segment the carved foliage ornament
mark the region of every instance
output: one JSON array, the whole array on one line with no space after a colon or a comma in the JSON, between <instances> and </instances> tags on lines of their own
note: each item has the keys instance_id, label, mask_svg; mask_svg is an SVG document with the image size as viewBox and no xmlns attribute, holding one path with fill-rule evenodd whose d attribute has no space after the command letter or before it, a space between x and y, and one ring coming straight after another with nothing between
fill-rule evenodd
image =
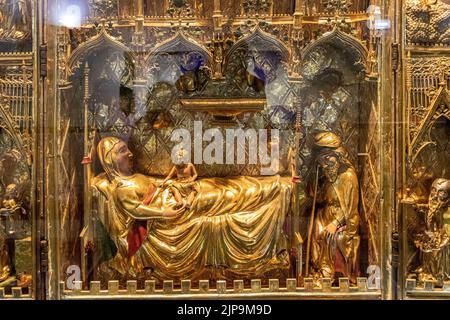
<instances>
[{"instance_id":1,"label":"carved foliage ornament","mask_svg":"<svg viewBox=\"0 0 450 320\"><path fill-rule=\"evenodd\" d=\"M244 13L249 14L262 14L267 13L269 12L272 5L272 1L270 0L243 0L242 5L242 7L244 11Z\"/></svg>"},{"instance_id":2,"label":"carved foliage ornament","mask_svg":"<svg viewBox=\"0 0 450 320\"><path fill-rule=\"evenodd\" d=\"M408 0L406 4L407 40L409 43L424 44L450 44L450 4L444 2L440 0Z\"/></svg>"},{"instance_id":3,"label":"carved foliage ornament","mask_svg":"<svg viewBox=\"0 0 450 320\"><path fill-rule=\"evenodd\" d=\"M173 18L188 17L192 17L194 16L194 12L191 7L187 0L170 0L169 5L169 7L167 11L169 15Z\"/></svg>"},{"instance_id":4,"label":"carved foliage ornament","mask_svg":"<svg viewBox=\"0 0 450 320\"><path fill-rule=\"evenodd\" d=\"M111 17L116 16L118 12L117 11L118 7L117 0L90 0L89 6L90 8L91 16L94 17L108 18Z\"/></svg>"},{"instance_id":5,"label":"carved foliage ornament","mask_svg":"<svg viewBox=\"0 0 450 320\"><path fill-rule=\"evenodd\" d=\"M327 1L323 1L325 12L330 13L343 13L348 12L348 11L352 5L352 1L348 0L325 0Z\"/></svg>"}]
</instances>

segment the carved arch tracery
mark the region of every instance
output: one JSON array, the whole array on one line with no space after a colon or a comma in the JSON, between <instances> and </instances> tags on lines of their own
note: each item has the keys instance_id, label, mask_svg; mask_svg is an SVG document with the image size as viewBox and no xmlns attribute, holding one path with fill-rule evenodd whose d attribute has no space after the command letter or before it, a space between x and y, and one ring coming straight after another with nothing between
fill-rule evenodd
<instances>
[{"instance_id":1,"label":"carved arch tracery","mask_svg":"<svg viewBox=\"0 0 450 320\"><path fill-rule=\"evenodd\" d=\"M172 54L189 53L195 52L201 55L206 65L210 64L212 61L212 54L202 45L193 39L181 32L178 32L175 36L163 42L158 45L149 53L145 59L146 65L152 63L156 57L162 54Z\"/></svg>"},{"instance_id":2,"label":"carved arch tracery","mask_svg":"<svg viewBox=\"0 0 450 320\"><path fill-rule=\"evenodd\" d=\"M443 86L441 86L434 96L430 105L429 110L422 122L420 126L417 134L413 140L409 149L409 153L412 154L416 151L416 156L412 159L415 159L425 145L431 142L430 132L436 122L442 117L450 120L450 95L449 91Z\"/></svg>"},{"instance_id":3,"label":"carved arch tracery","mask_svg":"<svg viewBox=\"0 0 450 320\"><path fill-rule=\"evenodd\" d=\"M301 52L302 59L303 61L309 57L317 48L327 45L331 45L338 48L344 52L349 54L357 67L358 65L361 69L365 69L367 57L368 57L368 51L367 49L360 40L342 31L338 28L334 28L333 30L324 34L323 36L307 45Z\"/></svg>"},{"instance_id":4,"label":"carved arch tracery","mask_svg":"<svg viewBox=\"0 0 450 320\"><path fill-rule=\"evenodd\" d=\"M290 51L285 44L270 34L265 32L258 26L257 26L253 32L247 36L244 37L235 43L231 49L230 49L225 58L225 68L231 60L231 58L239 48L245 47L254 48L258 49L259 52L270 52L274 51L279 52L282 61L286 62L289 61L290 55Z\"/></svg>"},{"instance_id":5,"label":"carved arch tracery","mask_svg":"<svg viewBox=\"0 0 450 320\"><path fill-rule=\"evenodd\" d=\"M290 50L279 40L273 36L264 32L258 25L253 32L236 42L230 49L225 56L224 63L224 74L236 73L240 66L247 69L247 71L267 83L269 83L277 77L278 70L281 68L286 69L286 65L290 58Z\"/></svg>"},{"instance_id":6,"label":"carved arch tracery","mask_svg":"<svg viewBox=\"0 0 450 320\"><path fill-rule=\"evenodd\" d=\"M109 48L114 51L123 53L125 57L131 60L134 64L135 58L133 52L116 38L112 36L107 32L105 28L102 28L100 32L96 35L80 45L73 52L68 60L67 65L68 70L70 74L73 74L75 70L81 66L92 53L100 49L104 49Z\"/></svg>"}]
</instances>

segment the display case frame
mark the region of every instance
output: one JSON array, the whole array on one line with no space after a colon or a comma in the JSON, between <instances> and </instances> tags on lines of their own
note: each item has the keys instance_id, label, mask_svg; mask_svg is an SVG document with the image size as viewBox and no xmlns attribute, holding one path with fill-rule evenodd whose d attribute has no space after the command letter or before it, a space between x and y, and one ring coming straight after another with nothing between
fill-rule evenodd
<instances>
[{"instance_id":1,"label":"display case frame","mask_svg":"<svg viewBox=\"0 0 450 320\"><path fill-rule=\"evenodd\" d=\"M46 119L51 125L45 139L46 149L48 153L45 157L47 161L47 193L57 195L56 182L60 173L57 167L55 159L60 159L61 155L58 151L58 131L62 129L58 121L59 107L55 108L48 106L59 106L60 88L66 84L60 79L65 70L57 67L56 61L61 61L64 50L57 42L63 35L60 27L44 22L45 37L42 38L46 44L46 53L49 60L48 71L46 77L47 81L45 110ZM380 246L381 276L383 289L366 291L364 287L367 280L360 278L356 287L348 289L348 279L340 279L340 287L329 289L337 295L326 293L327 289L318 290L311 287L311 280L305 279L305 284L301 286L293 285L295 279L291 280L284 290L291 293L275 293L276 280L272 280L268 288L260 289L261 285L258 279L252 280L252 286L236 297L254 297L261 296L298 298L312 297L321 298L339 297L356 298L390 298L392 294L392 273L389 266L390 250L382 250L390 247L391 240L388 232L381 232ZM46 215L48 228L46 232L49 236L49 257L51 272L48 278L48 298L63 298L92 297L98 294L103 298L108 297L114 298L122 297L125 292L132 295L136 290L136 285L133 281L127 282L127 288L120 291L115 290L115 282L108 282L109 291L102 290L96 281L91 282L89 291L66 291L61 286L62 270L58 266L61 260L58 250L61 238L60 234L59 215L56 209L56 198L50 198L46 207ZM387 120L393 118L392 110L388 105L391 91L381 79L390 79L390 72L381 71L378 82L378 92L385 92L379 95L380 110L385 116L380 118L380 124L382 140L380 143L393 146L395 142L392 135L393 128ZM380 189L383 194L382 208L389 208L392 200L391 189L383 187L392 183L392 168L389 164L392 160L389 154L381 154L381 159L383 176L380 180L382 185ZM372 38L376 47L371 49L377 51L379 70L385 70L390 71L391 56L386 49L391 41L390 37L386 34L379 38ZM223 289L223 284L218 281L216 289L208 289L199 287L199 292L193 291L197 297L217 297L216 291L224 293L224 297L231 296L233 291L239 291L239 285L235 284L233 289ZM148 25L154 26L165 25L165 21L145 17L142 21L138 11L133 24L138 37L140 29ZM303 14L297 11L293 16L279 16L273 18L280 23L298 24L307 23L308 18L298 21ZM149 294L149 298L163 297L170 292L175 292L169 295L177 297L177 289L171 289L171 283L169 279L163 284L164 289L157 290L154 295ZM143 292L151 293L151 280L145 287L137 289L137 293L140 299ZM393 218L391 210L379 209L386 214L380 219L387 222ZM217 30L219 29L220 18L218 15L212 19ZM211 20L196 19L198 25L209 24ZM390 230L391 224L380 223L382 230ZM125 20L117 24L118 28L123 27L130 22ZM51 6L42 5L42 9L51 11ZM364 13L351 19L364 19ZM239 19L244 20L246 16L236 19L234 23L240 23ZM376 77L377 72L373 71L371 76ZM180 287L179 293L186 291ZM258 290L262 290L258 296ZM191 297L188 293L185 297Z\"/></svg>"}]
</instances>

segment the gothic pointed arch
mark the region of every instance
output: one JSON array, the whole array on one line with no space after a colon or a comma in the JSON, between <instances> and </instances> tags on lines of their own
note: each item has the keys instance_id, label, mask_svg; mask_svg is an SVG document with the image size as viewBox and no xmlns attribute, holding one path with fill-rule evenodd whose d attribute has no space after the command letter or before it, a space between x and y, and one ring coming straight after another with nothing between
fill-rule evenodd
<instances>
[{"instance_id":1,"label":"gothic pointed arch","mask_svg":"<svg viewBox=\"0 0 450 320\"><path fill-rule=\"evenodd\" d=\"M105 28L102 28L100 32L96 35L80 45L73 52L68 61L67 65L70 73L73 73L76 68L80 67L83 63L91 54L97 50L102 49L109 48L115 51L123 53L128 58L134 61L134 56L130 49L122 43L116 38L112 36L107 32Z\"/></svg>"},{"instance_id":2,"label":"gothic pointed arch","mask_svg":"<svg viewBox=\"0 0 450 320\"><path fill-rule=\"evenodd\" d=\"M440 119L445 118L450 121L450 93L448 89L447 90L443 84L437 91L431 102L429 110L423 120L419 127L418 131L416 135L412 141L409 150L410 154L416 150L417 150L417 154L421 151L426 144L430 143L430 131L436 122Z\"/></svg>"},{"instance_id":3,"label":"gothic pointed arch","mask_svg":"<svg viewBox=\"0 0 450 320\"><path fill-rule=\"evenodd\" d=\"M146 64L150 63L158 56L162 54L168 54L195 53L199 54L203 59L206 66L212 62L212 54L202 45L193 39L189 37L182 32L178 32L175 36L163 42L157 46L149 53L145 59Z\"/></svg>"},{"instance_id":4,"label":"gothic pointed arch","mask_svg":"<svg viewBox=\"0 0 450 320\"><path fill-rule=\"evenodd\" d=\"M271 34L264 32L258 25L252 33L236 42L227 54L225 60L226 62L225 69L228 64L233 56L240 48L245 47L254 48L261 52L278 52L282 61L286 62L289 61L290 52L286 45Z\"/></svg>"},{"instance_id":5,"label":"gothic pointed arch","mask_svg":"<svg viewBox=\"0 0 450 320\"><path fill-rule=\"evenodd\" d=\"M307 60L311 54L318 48L330 45L339 49L348 54L351 59L355 65L359 66L363 69L365 68L368 52L367 48L362 44L360 40L342 31L336 27L331 31L326 33L322 36L316 40L307 45L301 52L302 60L303 61Z\"/></svg>"}]
</instances>

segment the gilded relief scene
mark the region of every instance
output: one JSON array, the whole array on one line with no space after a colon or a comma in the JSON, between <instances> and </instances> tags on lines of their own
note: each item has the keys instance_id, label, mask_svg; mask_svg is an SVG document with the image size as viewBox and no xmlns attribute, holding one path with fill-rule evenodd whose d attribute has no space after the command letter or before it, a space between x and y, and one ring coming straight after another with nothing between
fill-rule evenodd
<instances>
[{"instance_id":1,"label":"gilded relief scene","mask_svg":"<svg viewBox=\"0 0 450 320\"><path fill-rule=\"evenodd\" d=\"M0 1L0 289L5 295L20 291L25 295L31 294L32 277L33 273L32 234L32 206L33 201L32 190L32 129L33 125L32 116L32 101L33 95L32 84L33 78L32 43L32 6L31 1Z\"/></svg>"},{"instance_id":2,"label":"gilded relief scene","mask_svg":"<svg viewBox=\"0 0 450 320\"><path fill-rule=\"evenodd\" d=\"M13 67L0 63L0 67L3 73L0 79L0 88L2 92L0 98L0 213L0 288L4 288L6 293L11 293L11 287L22 288L27 292L30 285L33 272L31 228L32 195L31 166L31 100L32 96L31 83L31 76L32 66L27 59L20 68Z\"/></svg>"},{"instance_id":3,"label":"gilded relief scene","mask_svg":"<svg viewBox=\"0 0 450 320\"><path fill-rule=\"evenodd\" d=\"M418 53L414 47L430 46L435 48L449 43L450 4L446 1L425 1L421 2L407 1L407 40L414 48L408 52L406 61L407 79L407 109L408 125L406 129L407 141L405 197L403 201L406 215L403 222L406 234L404 254L405 266L408 279L425 289L435 286L441 288L450 280L449 229L450 207L449 203L450 155L450 60L448 54L444 55Z\"/></svg>"},{"instance_id":4,"label":"gilded relief scene","mask_svg":"<svg viewBox=\"0 0 450 320\"><path fill-rule=\"evenodd\" d=\"M174 288L232 288L240 283L243 289L258 286L267 287L275 281L281 286L294 282L320 288L325 285L336 286L343 281L354 287L379 267L380 165L377 89L376 38L363 18L369 3L272 1L234 1L227 5L220 1L122 1L111 2L93 1L86 4L87 12L76 27L58 27L60 108L58 148L61 152L58 186L62 236L61 249L62 271L73 265L80 266L82 289L98 281L103 289L116 280L120 289L135 280L138 287L161 289L170 281ZM323 24L284 20L295 14L314 16L315 12L323 12L329 19Z\"/></svg>"}]
</instances>

